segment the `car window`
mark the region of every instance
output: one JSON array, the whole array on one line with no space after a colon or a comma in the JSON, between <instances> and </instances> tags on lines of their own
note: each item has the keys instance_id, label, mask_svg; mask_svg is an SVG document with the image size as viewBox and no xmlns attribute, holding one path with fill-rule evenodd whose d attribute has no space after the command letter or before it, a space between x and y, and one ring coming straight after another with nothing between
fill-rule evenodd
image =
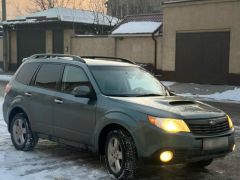
<instances>
[{"instance_id":1,"label":"car window","mask_svg":"<svg viewBox=\"0 0 240 180\"><path fill-rule=\"evenodd\" d=\"M83 85L85 85L89 86L90 84L88 79L85 73L81 68L73 66L66 66L64 70L62 81L61 87L61 91L65 93L72 94L73 89L78 86Z\"/></svg>"},{"instance_id":2,"label":"car window","mask_svg":"<svg viewBox=\"0 0 240 180\"><path fill-rule=\"evenodd\" d=\"M32 78L38 67L39 63L26 63L28 64L24 64L17 75L16 78L17 81L26 85L28 85L30 82Z\"/></svg>"},{"instance_id":3,"label":"car window","mask_svg":"<svg viewBox=\"0 0 240 180\"><path fill-rule=\"evenodd\" d=\"M93 66L89 68L92 72L94 77L95 78L98 85L103 94L111 96L118 96L123 97L128 96L132 97L147 96L167 96L168 92L164 86L153 76L149 73L141 68L137 67L122 67L118 66L114 67L107 67Z\"/></svg>"},{"instance_id":4,"label":"car window","mask_svg":"<svg viewBox=\"0 0 240 180\"><path fill-rule=\"evenodd\" d=\"M57 86L57 82L58 82L60 77L62 66L63 65L57 64L44 64L40 69L36 77L35 84L36 86L41 87L46 89L55 90L56 90Z\"/></svg>"}]
</instances>

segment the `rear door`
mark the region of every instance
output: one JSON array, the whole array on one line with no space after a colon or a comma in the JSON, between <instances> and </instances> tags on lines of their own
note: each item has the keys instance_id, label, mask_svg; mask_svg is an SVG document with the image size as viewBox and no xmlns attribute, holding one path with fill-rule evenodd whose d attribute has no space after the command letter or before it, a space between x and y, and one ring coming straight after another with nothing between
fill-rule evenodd
<instances>
[{"instance_id":1,"label":"rear door","mask_svg":"<svg viewBox=\"0 0 240 180\"><path fill-rule=\"evenodd\" d=\"M17 96L22 96L22 100L21 104L26 112L29 118L30 122L30 124L32 124L31 119L31 113L29 112L30 106L30 100L27 91L28 93L29 84L30 84L32 79L40 64L38 63L34 63L30 62L32 63L25 63L20 69L15 78L16 82L13 83L14 86L13 87L15 94L14 92L14 96L19 95Z\"/></svg>"},{"instance_id":2,"label":"rear door","mask_svg":"<svg viewBox=\"0 0 240 180\"><path fill-rule=\"evenodd\" d=\"M53 113L54 95L57 88L58 82L59 82L62 69L63 66L61 64L51 63L46 63L41 66L32 85L28 87L26 94L29 98L30 108L31 112L30 113L31 115L32 127L34 131L45 134L52 135L53 133L53 129L52 125L53 119Z\"/></svg>"},{"instance_id":3,"label":"rear door","mask_svg":"<svg viewBox=\"0 0 240 180\"><path fill-rule=\"evenodd\" d=\"M78 142L89 145L91 142L95 125L95 118L96 100L92 100L88 98L76 97L72 94L74 88L80 85L90 85L89 79L83 69L77 66L67 65L66 64L63 74L61 86L60 91L55 94L55 99L56 103L54 105L54 135L61 138Z\"/></svg>"}]
</instances>

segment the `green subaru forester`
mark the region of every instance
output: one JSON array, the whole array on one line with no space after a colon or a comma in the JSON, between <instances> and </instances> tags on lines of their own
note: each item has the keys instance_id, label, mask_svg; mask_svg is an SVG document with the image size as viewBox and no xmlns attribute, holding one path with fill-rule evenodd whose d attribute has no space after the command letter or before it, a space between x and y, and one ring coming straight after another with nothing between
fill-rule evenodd
<instances>
[{"instance_id":1,"label":"green subaru forester","mask_svg":"<svg viewBox=\"0 0 240 180\"><path fill-rule=\"evenodd\" d=\"M83 58L71 55L39 54L26 59L6 87L3 108L4 116L13 144L17 150L31 151L37 143L39 138L43 138L77 147L86 148L104 158L110 174L119 179L134 179L138 162L146 162L160 165L177 164L185 164L192 167L203 167L208 165L216 158L223 157L234 150L235 146L234 139L234 128L230 117L220 110L198 101L194 101L172 94L154 77L144 69L132 62L124 59L101 57L87 57Z\"/></svg>"}]
</instances>

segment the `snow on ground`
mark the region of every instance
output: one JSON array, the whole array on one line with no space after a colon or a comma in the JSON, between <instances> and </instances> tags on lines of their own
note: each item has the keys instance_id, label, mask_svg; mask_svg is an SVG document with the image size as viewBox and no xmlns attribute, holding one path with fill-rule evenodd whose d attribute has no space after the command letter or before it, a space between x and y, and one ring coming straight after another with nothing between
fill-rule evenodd
<instances>
[{"instance_id":1,"label":"snow on ground","mask_svg":"<svg viewBox=\"0 0 240 180\"><path fill-rule=\"evenodd\" d=\"M175 84L177 82L167 81L161 81L161 83L165 86L171 86Z\"/></svg>"},{"instance_id":2,"label":"snow on ground","mask_svg":"<svg viewBox=\"0 0 240 180\"><path fill-rule=\"evenodd\" d=\"M219 93L221 92L212 93L214 94L204 95L195 95L188 93L182 94L178 94L178 95L186 97L197 98L199 98L209 100L221 101L228 102L238 102L239 104L240 100L240 88L236 88L233 90L229 90Z\"/></svg>"},{"instance_id":3,"label":"snow on ground","mask_svg":"<svg viewBox=\"0 0 240 180\"><path fill-rule=\"evenodd\" d=\"M61 145L45 140L41 140L36 147L34 151L28 152L16 151L11 142L10 135L7 130L7 127L3 119L2 115L2 111L0 111L0 179L9 180L32 180L33 178L36 180L66 180L70 179L73 180L86 179L90 180L103 179L110 179L104 168L101 164L98 158L96 158L93 154L73 148L67 146ZM3 99L1 97L0 102L0 107L2 107L2 103Z\"/></svg>"},{"instance_id":4,"label":"snow on ground","mask_svg":"<svg viewBox=\"0 0 240 180\"><path fill-rule=\"evenodd\" d=\"M162 24L161 22L129 22L121 25L111 33L114 35L117 34L130 34L147 33L152 33L156 31Z\"/></svg>"},{"instance_id":5,"label":"snow on ground","mask_svg":"<svg viewBox=\"0 0 240 180\"><path fill-rule=\"evenodd\" d=\"M12 75L0 75L0 81L10 81L12 77Z\"/></svg>"}]
</instances>

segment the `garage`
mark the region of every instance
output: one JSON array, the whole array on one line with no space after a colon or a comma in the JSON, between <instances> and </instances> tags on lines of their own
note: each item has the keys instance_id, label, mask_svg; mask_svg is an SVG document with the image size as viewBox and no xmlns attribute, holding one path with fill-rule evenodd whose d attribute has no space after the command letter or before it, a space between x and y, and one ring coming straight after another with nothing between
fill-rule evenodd
<instances>
[{"instance_id":1,"label":"garage","mask_svg":"<svg viewBox=\"0 0 240 180\"><path fill-rule=\"evenodd\" d=\"M34 54L41 53L45 53L46 45L46 39L45 30L37 29L27 29L23 30L19 30L17 33L18 53L18 67L21 63L21 60L26 57L28 57Z\"/></svg>"},{"instance_id":2,"label":"garage","mask_svg":"<svg viewBox=\"0 0 240 180\"><path fill-rule=\"evenodd\" d=\"M226 32L216 32L184 33L177 33L176 38L176 80L183 82L189 82L206 84L226 84L228 80L229 63L230 41L230 31Z\"/></svg>"}]
</instances>

